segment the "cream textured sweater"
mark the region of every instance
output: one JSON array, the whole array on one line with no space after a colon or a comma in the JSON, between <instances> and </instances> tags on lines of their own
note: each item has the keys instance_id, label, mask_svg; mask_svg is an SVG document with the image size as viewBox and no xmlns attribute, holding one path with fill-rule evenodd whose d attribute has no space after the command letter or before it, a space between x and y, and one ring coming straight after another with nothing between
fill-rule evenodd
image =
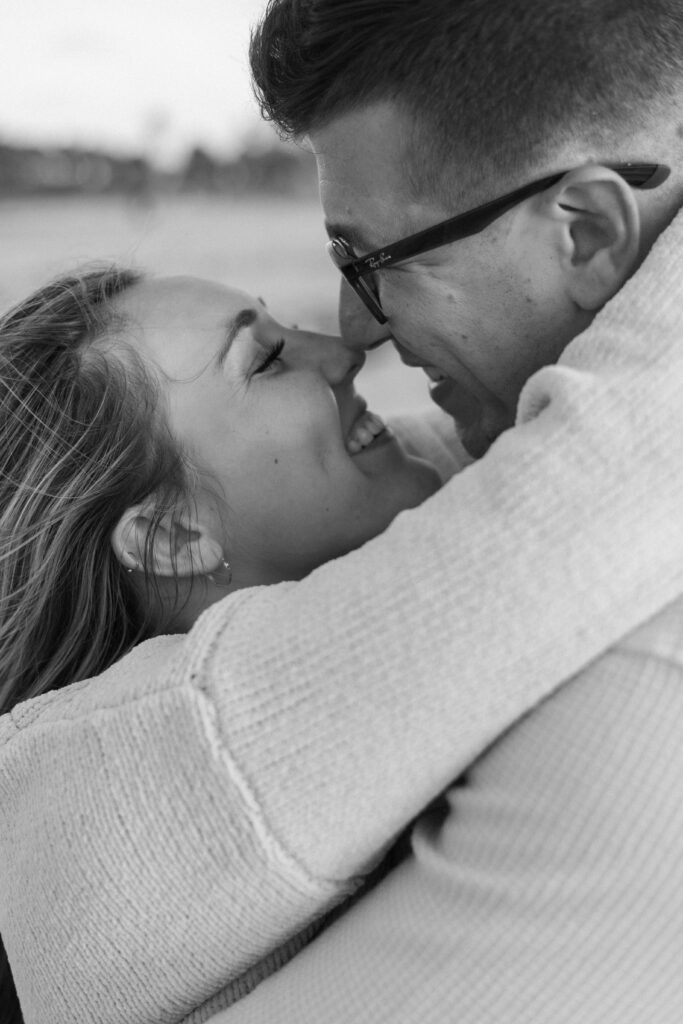
<instances>
[{"instance_id":1,"label":"cream textured sweater","mask_svg":"<svg viewBox=\"0 0 683 1024\"><path fill-rule=\"evenodd\" d=\"M679 599L514 725L412 829L412 851L405 861L289 964L244 999L212 1019L211 1024L682 1024L683 1008L683 600Z\"/></svg>"},{"instance_id":2,"label":"cream textured sweater","mask_svg":"<svg viewBox=\"0 0 683 1024\"><path fill-rule=\"evenodd\" d=\"M555 366L534 376L521 396L518 427L502 436L483 459L461 472L421 508L399 516L383 536L299 582L238 592L205 612L189 635L150 640L102 676L21 705L0 722L0 925L28 1024L199 1022L245 993L305 941L310 923L353 890L387 844L418 811L516 721L613 643L683 592L683 219L677 218L639 272ZM225 1014L237 1020L359 911L385 890L383 883L294 962ZM424 988L411 991L412 1009L386 1019L426 1021ZM652 777L649 760L628 774L635 786ZM525 936L534 928L522 905L508 920L525 922ZM476 855L470 901L479 898ZM503 840L516 849L515 818ZM457 1019L457 1005L432 1020ZM553 744L548 745L548 770L555 770Z\"/></svg>"}]
</instances>

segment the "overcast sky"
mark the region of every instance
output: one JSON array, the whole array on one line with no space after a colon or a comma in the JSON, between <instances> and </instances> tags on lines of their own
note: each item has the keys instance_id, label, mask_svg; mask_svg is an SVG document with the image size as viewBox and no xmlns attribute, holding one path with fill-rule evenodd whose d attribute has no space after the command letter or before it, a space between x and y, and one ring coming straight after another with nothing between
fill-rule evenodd
<instances>
[{"instance_id":1,"label":"overcast sky","mask_svg":"<svg viewBox=\"0 0 683 1024\"><path fill-rule=\"evenodd\" d=\"M122 150L141 150L168 158L184 147L198 143L223 153L236 149L247 132L259 131L259 119L250 89L247 56L249 29L265 5L265 0L3 0L0 27L0 141L94 144Z\"/></svg>"}]
</instances>

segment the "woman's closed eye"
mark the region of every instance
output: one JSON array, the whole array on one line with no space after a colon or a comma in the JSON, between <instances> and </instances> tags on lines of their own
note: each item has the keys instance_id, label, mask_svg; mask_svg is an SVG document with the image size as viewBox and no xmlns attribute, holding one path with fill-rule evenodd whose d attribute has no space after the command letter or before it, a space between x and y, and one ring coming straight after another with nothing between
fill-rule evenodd
<instances>
[{"instance_id":1,"label":"woman's closed eye","mask_svg":"<svg viewBox=\"0 0 683 1024\"><path fill-rule=\"evenodd\" d=\"M252 376L263 373L269 369L273 364L279 361L285 346L285 341L281 339L271 345L262 361L257 366L253 372Z\"/></svg>"}]
</instances>

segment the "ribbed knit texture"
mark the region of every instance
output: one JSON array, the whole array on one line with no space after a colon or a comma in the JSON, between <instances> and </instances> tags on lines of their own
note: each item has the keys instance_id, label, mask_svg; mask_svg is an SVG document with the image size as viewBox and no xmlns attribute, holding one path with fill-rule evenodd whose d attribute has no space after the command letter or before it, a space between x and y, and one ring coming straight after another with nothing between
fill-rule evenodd
<instances>
[{"instance_id":1,"label":"ribbed knit texture","mask_svg":"<svg viewBox=\"0 0 683 1024\"><path fill-rule=\"evenodd\" d=\"M239 592L210 608L186 637L164 637L142 645L101 677L28 702L0 720L0 930L10 957L27 1024L131 1024L200 1021L241 996L301 946L324 912L345 898L412 817L511 726L601 653L683 593L683 221L678 217L639 272L556 365L534 376L521 397L518 427L499 438L485 458L465 469L419 509L399 515L386 534L301 581ZM525 943L534 931L534 909L503 883L556 839L556 820L524 823L532 809L520 780L558 778L551 804L560 816L572 789L553 760L567 725L540 732L541 761L522 763L533 754L521 731L556 705L549 700L479 761L474 775L497 763L498 803L485 790L481 814L472 806L472 835L463 837L465 907L491 906L490 877L498 880L501 935L490 951L501 965L520 915ZM389 957L414 981L386 1021L460 1020L459 1009L407 970L413 949L408 908L424 905L423 943L432 931L426 896L412 897L408 889L403 911L379 919L381 958L370 941L348 939L340 964L346 998L361 965L374 976ZM682 720L668 676L654 684L669 731L640 751L637 732L624 746L639 762L622 773L640 792L606 800L649 826L633 842L664 850L678 821L671 807L646 820L642 787L653 777L672 787L665 766L671 723ZM325 945L419 864L443 880L443 891L429 897L434 910L450 895L452 852L461 843L457 813L443 834L432 831L443 865L426 839L410 861L297 958L228 1011L237 1020ZM493 806L510 824L495 840L511 857L499 866L488 844ZM620 690L615 682L593 710L576 716L606 725ZM623 839L599 852L618 824L609 815L595 855L603 866L624 846ZM569 916L571 884L555 865L547 874ZM387 986L359 974L368 1021L380 1019L369 997ZM608 872L596 870L590 898L612 900ZM474 963L493 938L483 915L472 945ZM586 793L602 753L586 739ZM503 978L511 1007L525 998L510 970ZM447 948L432 943L424 960L448 966ZM638 668L632 708L649 709ZM488 760L509 741L522 759ZM622 945L615 947L630 981L637 973ZM636 656L654 671L661 656L654 648ZM521 1011L509 1018L501 995L496 1020L529 1021ZM555 699L580 691L595 668ZM327 1013L329 989L320 988L316 1005ZM285 1002L259 1019L282 1019ZM654 873L668 886L669 862ZM655 912L656 896L648 889L643 902ZM535 940L541 953L552 947L540 933ZM617 706L615 734L626 727ZM674 906L670 888L659 901ZM581 863L572 884L582 887Z\"/></svg>"},{"instance_id":2,"label":"ribbed knit texture","mask_svg":"<svg viewBox=\"0 0 683 1024\"><path fill-rule=\"evenodd\" d=\"M507 732L412 830L413 854L292 962L237 1005L213 1019L212 1024L566 1024L681 1024L683 1009L683 601L679 601L597 661Z\"/></svg>"}]
</instances>

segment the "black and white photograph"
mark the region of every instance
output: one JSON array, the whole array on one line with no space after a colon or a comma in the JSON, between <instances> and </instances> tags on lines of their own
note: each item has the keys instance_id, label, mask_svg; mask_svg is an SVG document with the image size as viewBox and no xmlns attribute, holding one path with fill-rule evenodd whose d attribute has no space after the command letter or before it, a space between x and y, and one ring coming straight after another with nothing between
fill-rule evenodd
<instances>
[{"instance_id":1,"label":"black and white photograph","mask_svg":"<svg viewBox=\"0 0 683 1024\"><path fill-rule=\"evenodd\" d=\"M7 0L0 46L0 1024L681 1024L683 1020L683 5L680 0L200 0Z\"/></svg>"}]
</instances>

